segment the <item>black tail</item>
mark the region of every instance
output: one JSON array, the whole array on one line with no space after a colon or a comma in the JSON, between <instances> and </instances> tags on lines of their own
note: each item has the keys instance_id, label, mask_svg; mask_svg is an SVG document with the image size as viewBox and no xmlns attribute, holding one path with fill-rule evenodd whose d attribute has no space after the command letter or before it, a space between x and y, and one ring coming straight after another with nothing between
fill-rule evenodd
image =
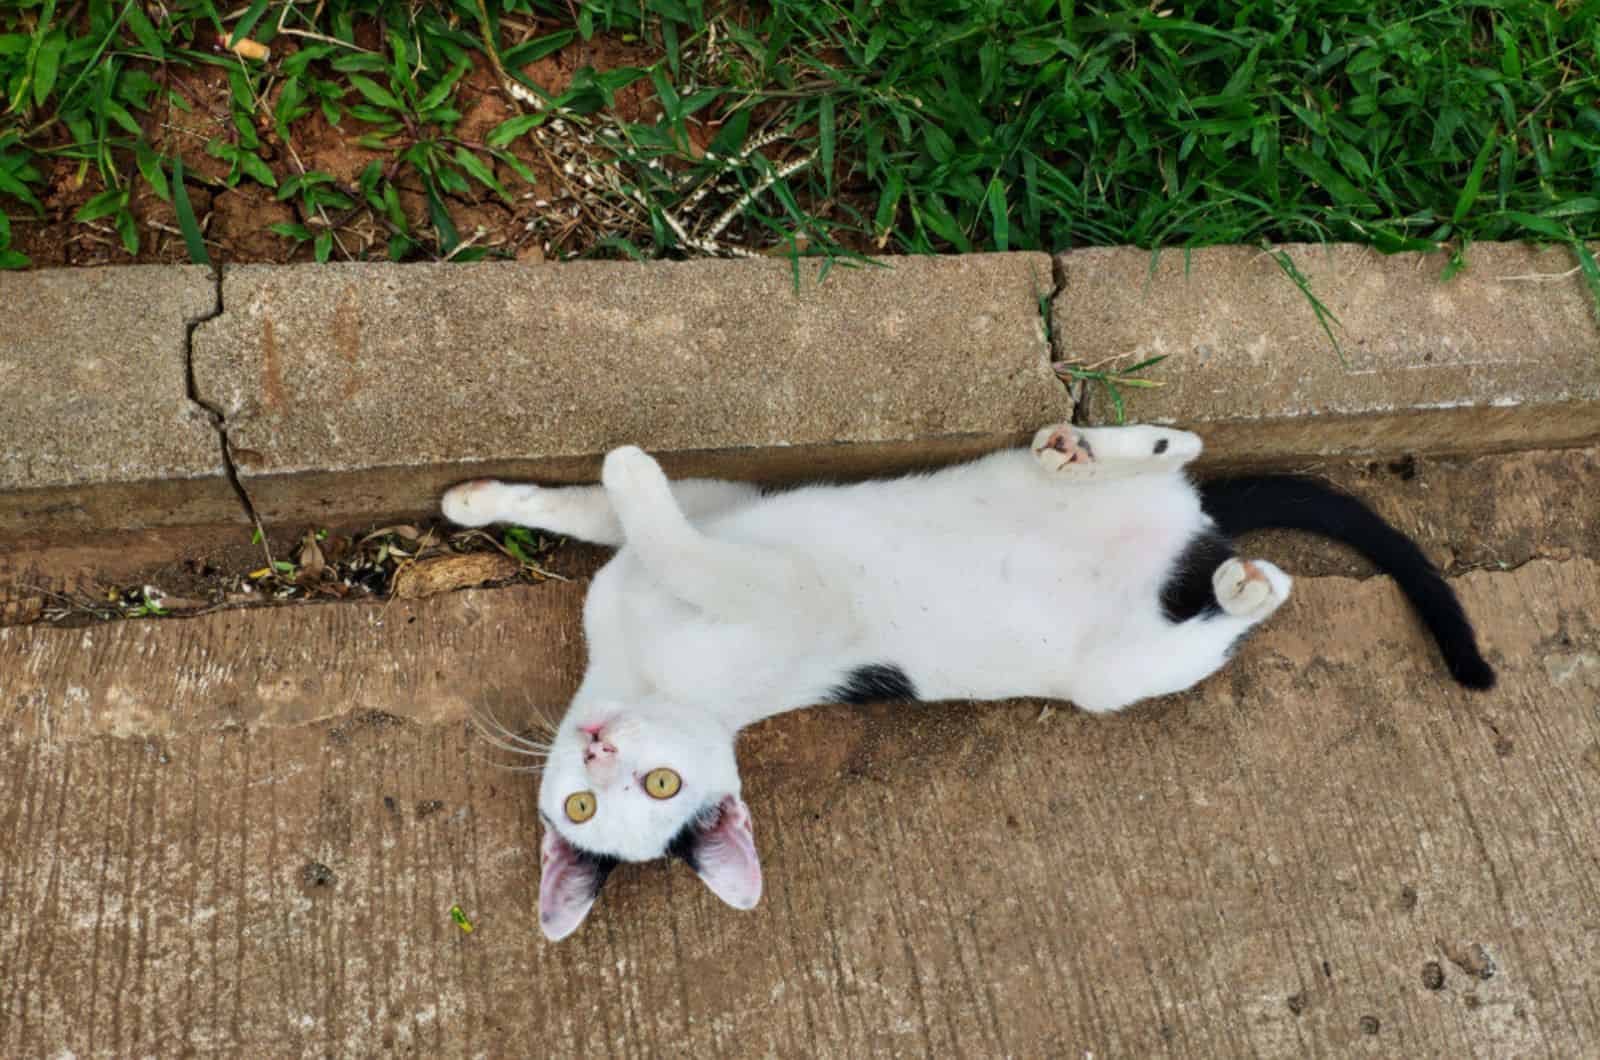
<instances>
[{"instance_id":1,"label":"black tail","mask_svg":"<svg viewBox=\"0 0 1600 1060\"><path fill-rule=\"evenodd\" d=\"M1497 677L1480 652L1471 626L1456 595L1416 544L1359 500L1313 479L1288 474L1232 477L1201 485L1202 506L1229 539L1250 531L1264 529L1291 529L1315 533L1349 545L1396 581L1437 642L1450 673L1460 684L1473 689L1492 689Z\"/></svg>"}]
</instances>

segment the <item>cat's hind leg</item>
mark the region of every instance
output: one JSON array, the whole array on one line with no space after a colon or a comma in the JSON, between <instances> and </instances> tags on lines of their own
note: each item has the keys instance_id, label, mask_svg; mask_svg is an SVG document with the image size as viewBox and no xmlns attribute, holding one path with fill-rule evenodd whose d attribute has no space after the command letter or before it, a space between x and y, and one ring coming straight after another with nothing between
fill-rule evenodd
<instances>
[{"instance_id":1,"label":"cat's hind leg","mask_svg":"<svg viewBox=\"0 0 1600 1060\"><path fill-rule=\"evenodd\" d=\"M440 503L444 516L463 527L505 523L532 527L602 545L619 546L624 542L623 529L603 486L546 487L484 479L460 484L446 491ZM689 479L671 483L672 496L687 518L693 521L736 508L760 497L760 488L750 484L708 479Z\"/></svg>"},{"instance_id":2,"label":"cat's hind leg","mask_svg":"<svg viewBox=\"0 0 1600 1060\"><path fill-rule=\"evenodd\" d=\"M1090 428L1063 423L1045 427L1036 432L1031 447L1038 463L1047 472L1078 479L1174 470L1198 457L1202 449L1201 439L1192 432L1149 426L1133 426Z\"/></svg>"},{"instance_id":3,"label":"cat's hind leg","mask_svg":"<svg viewBox=\"0 0 1600 1060\"><path fill-rule=\"evenodd\" d=\"M1279 608L1288 598L1292 584L1290 576L1266 560L1242 560L1233 556L1218 566L1212 575L1212 586L1218 605L1227 615L1248 620L1252 624L1262 621Z\"/></svg>"},{"instance_id":4,"label":"cat's hind leg","mask_svg":"<svg viewBox=\"0 0 1600 1060\"><path fill-rule=\"evenodd\" d=\"M1141 622L1131 636L1127 629L1119 629L1093 647L1093 665L1078 668L1068 697L1085 712L1100 713L1120 710L1141 700L1188 689L1221 668L1248 631L1274 613L1288 598L1292 584L1290 577L1268 561L1229 558L1216 567L1211 577L1216 606L1176 623L1162 616L1153 623Z\"/></svg>"}]
</instances>

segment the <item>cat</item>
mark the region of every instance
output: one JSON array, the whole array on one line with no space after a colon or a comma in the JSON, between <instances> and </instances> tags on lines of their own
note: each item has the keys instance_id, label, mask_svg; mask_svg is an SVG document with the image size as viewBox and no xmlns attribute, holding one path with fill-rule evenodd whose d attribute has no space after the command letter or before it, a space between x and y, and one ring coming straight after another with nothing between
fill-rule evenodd
<instances>
[{"instance_id":1,"label":"cat","mask_svg":"<svg viewBox=\"0 0 1600 1060\"><path fill-rule=\"evenodd\" d=\"M762 874L733 749L739 729L774 714L823 702L1048 697L1100 714L1192 686L1223 666L1246 633L1285 603L1292 579L1270 562L1236 557L1232 538L1271 526L1317 532L1353 546L1395 579L1433 635L1456 681L1486 690L1496 679L1453 592L1415 544L1357 500L1309 478L1251 475L1194 485L1184 468L1203 448L1193 432L1146 426L1088 428L1062 423L1038 431L1030 447L997 452L962 465L896 479L765 492L750 484L707 480L669 481L655 460L636 447L614 449L603 460L602 485L549 488L484 480L454 486L442 499L443 514L458 524L516 523L620 549L592 580L583 614L589 661L581 684L543 753L540 922L551 941L577 930L618 862L678 856L727 904L748 910L761 898Z\"/></svg>"}]
</instances>

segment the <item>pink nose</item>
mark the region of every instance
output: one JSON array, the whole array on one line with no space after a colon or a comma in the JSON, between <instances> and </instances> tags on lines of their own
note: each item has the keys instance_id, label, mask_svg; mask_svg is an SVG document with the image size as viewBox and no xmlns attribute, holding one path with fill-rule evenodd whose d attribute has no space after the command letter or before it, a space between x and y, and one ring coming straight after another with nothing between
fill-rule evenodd
<instances>
[{"instance_id":1,"label":"pink nose","mask_svg":"<svg viewBox=\"0 0 1600 1060\"><path fill-rule=\"evenodd\" d=\"M599 733L605 726L605 722L596 722L588 725L579 726L579 731L588 735L592 738L598 738Z\"/></svg>"}]
</instances>

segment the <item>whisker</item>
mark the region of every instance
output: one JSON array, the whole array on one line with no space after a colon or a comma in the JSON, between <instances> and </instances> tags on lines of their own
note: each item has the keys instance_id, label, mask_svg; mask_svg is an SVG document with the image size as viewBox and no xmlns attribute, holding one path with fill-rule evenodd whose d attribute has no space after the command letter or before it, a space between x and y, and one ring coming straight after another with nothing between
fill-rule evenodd
<instances>
[{"instance_id":1,"label":"whisker","mask_svg":"<svg viewBox=\"0 0 1600 1060\"><path fill-rule=\"evenodd\" d=\"M548 758L549 753L548 749L535 747L504 739L474 720L474 726L477 730L479 738L493 746L512 754L526 758L534 758L542 760Z\"/></svg>"},{"instance_id":2,"label":"whisker","mask_svg":"<svg viewBox=\"0 0 1600 1060\"><path fill-rule=\"evenodd\" d=\"M535 740L511 731L489 712L475 712L472 720L481 733L487 736L493 735L485 725L492 726L493 732L501 738L523 747L542 752L548 752L551 745L547 742Z\"/></svg>"},{"instance_id":3,"label":"whisker","mask_svg":"<svg viewBox=\"0 0 1600 1060\"><path fill-rule=\"evenodd\" d=\"M543 754L531 752L506 743L480 733L480 739L484 742L497 749L513 755L519 758L530 759L541 762L548 761L548 756Z\"/></svg>"},{"instance_id":4,"label":"whisker","mask_svg":"<svg viewBox=\"0 0 1600 1060\"><path fill-rule=\"evenodd\" d=\"M500 771L528 774L541 773L545 767L543 762L528 766L513 766L479 754L469 748L468 752L474 759Z\"/></svg>"},{"instance_id":5,"label":"whisker","mask_svg":"<svg viewBox=\"0 0 1600 1060\"><path fill-rule=\"evenodd\" d=\"M475 719L482 724L487 724L500 734L517 742L526 744L530 746L543 746L542 742L533 740L513 732L492 713L485 711L474 714Z\"/></svg>"},{"instance_id":6,"label":"whisker","mask_svg":"<svg viewBox=\"0 0 1600 1060\"><path fill-rule=\"evenodd\" d=\"M532 720L538 723L543 732L553 738L559 733L559 725L557 721L551 719L543 706L534 706Z\"/></svg>"}]
</instances>

